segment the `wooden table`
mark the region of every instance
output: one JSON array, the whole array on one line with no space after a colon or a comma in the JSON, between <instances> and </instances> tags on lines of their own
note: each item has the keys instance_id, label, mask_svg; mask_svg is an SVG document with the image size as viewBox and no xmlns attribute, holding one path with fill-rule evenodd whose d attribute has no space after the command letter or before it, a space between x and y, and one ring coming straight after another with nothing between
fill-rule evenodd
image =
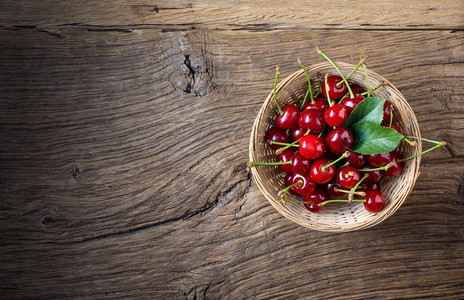
<instances>
[{"instance_id":1,"label":"wooden table","mask_svg":"<svg viewBox=\"0 0 464 300\"><path fill-rule=\"evenodd\" d=\"M205 1L166 0L62 1L7 0L0 2L0 298L73 299L77 298L192 299L277 299L417 298L440 297L450 299L464 297L464 95L464 1L333 1L328 3L312 1ZM248 141L253 120L273 84L275 65L280 64L284 77L298 69L296 58L300 56L307 65L324 61L313 49L316 42L335 60L356 63L362 53L369 54L368 67L389 79L403 94L416 113L423 136L448 142L447 146L424 155L416 187L402 207L382 224L367 230L343 234L323 233L300 227L275 211L261 194L245 167L248 157Z\"/></svg>"}]
</instances>

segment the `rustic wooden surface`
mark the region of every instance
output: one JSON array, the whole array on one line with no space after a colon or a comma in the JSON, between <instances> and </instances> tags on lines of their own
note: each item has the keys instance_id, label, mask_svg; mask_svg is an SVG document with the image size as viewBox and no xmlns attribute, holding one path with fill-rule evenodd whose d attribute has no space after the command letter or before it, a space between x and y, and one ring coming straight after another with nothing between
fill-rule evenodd
<instances>
[{"instance_id":1,"label":"rustic wooden surface","mask_svg":"<svg viewBox=\"0 0 464 300\"><path fill-rule=\"evenodd\" d=\"M0 2L0 298L75 299L93 298L176 299L315 299L464 298L464 91L464 1L358 1L334 1L325 4L295 0L283 5L280 1L83 1L7 1ZM355 63L363 52L370 54L369 67L389 79L406 96L417 115L423 136L448 142L447 146L423 157L421 174L412 194L399 211L379 226L363 231L343 234L322 233L302 228L281 216L266 201L245 169L250 131L255 116L272 86L275 65L280 63L284 76L298 69L297 56L308 64L321 61L312 47L318 42L333 59Z\"/></svg>"}]
</instances>

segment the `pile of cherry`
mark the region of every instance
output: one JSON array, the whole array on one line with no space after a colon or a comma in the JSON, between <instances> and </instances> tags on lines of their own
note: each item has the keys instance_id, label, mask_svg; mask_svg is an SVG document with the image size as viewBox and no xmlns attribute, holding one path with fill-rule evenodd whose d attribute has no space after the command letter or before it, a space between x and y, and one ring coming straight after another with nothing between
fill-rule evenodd
<instances>
[{"instance_id":1,"label":"pile of cherry","mask_svg":"<svg viewBox=\"0 0 464 300\"><path fill-rule=\"evenodd\" d=\"M365 63L366 57L362 57L355 69L347 76L343 75L335 64L317 47L318 53L329 61L340 75L327 75L319 77L319 88L313 96L311 81L303 63L298 60L300 66L305 72L308 83L308 90L300 105L290 104L281 107L277 98L276 85L281 72L278 66L274 84L274 98L277 110L276 124L266 132L265 141L272 150L276 151L276 162L250 162L247 166L252 167L264 165L273 165L285 173L285 187L280 190L279 195L282 202L291 202L302 203L310 212L319 212L327 203L338 202L350 203L355 202L363 202L366 210L374 214L382 211L385 205L385 199L379 188L382 176L398 176L404 168L404 162L444 145L445 143L416 137L402 136L398 127L394 123L394 107L389 101L374 97L374 91L387 83L383 83L374 88L370 88ZM410 139L421 139L435 144L435 146L417 155L404 158L396 149L401 140L413 147L418 144ZM365 136L376 136L369 131L366 135L363 130L378 132L379 126L383 127L378 138L384 138L391 144L385 148L380 148L378 144L369 149L369 141L361 140ZM350 83L348 79L360 66L364 68L367 90L356 84ZM295 200L288 197L288 193L302 196L303 200ZM353 125L359 119L364 120Z\"/></svg>"}]
</instances>

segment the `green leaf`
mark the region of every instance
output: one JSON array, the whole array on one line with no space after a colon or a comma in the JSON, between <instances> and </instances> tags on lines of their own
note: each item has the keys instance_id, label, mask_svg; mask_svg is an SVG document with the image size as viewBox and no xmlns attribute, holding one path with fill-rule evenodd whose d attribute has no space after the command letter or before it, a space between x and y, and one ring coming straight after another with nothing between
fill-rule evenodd
<instances>
[{"instance_id":1,"label":"green leaf","mask_svg":"<svg viewBox=\"0 0 464 300\"><path fill-rule=\"evenodd\" d=\"M399 142L403 139L403 135L391 128L381 126L370 121L363 121L352 126L351 130L354 138L354 142L351 148L352 151L364 154L371 154L386 153L394 150L398 146Z\"/></svg>"},{"instance_id":2,"label":"green leaf","mask_svg":"<svg viewBox=\"0 0 464 300\"><path fill-rule=\"evenodd\" d=\"M385 99L378 98L374 97L368 97L359 103L354 109L346 120L343 125L344 127L349 128L353 125L360 122L366 121L370 121L376 124L380 124L383 118L383 108L385 101Z\"/></svg>"}]
</instances>

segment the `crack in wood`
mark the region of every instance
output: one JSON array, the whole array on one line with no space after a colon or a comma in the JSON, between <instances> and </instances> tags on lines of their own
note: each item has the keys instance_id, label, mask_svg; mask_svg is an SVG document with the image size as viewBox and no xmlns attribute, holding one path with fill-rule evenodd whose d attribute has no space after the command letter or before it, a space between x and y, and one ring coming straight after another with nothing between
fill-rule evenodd
<instances>
[{"instance_id":1,"label":"crack in wood","mask_svg":"<svg viewBox=\"0 0 464 300\"><path fill-rule=\"evenodd\" d=\"M447 140L448 140L447 144L444 147L445 150L450 154L451 158L457 158L458 156L458 155L453 148L451 142L452 144L452 139L448 138Z\"/></svg>"},{"instance_id":2,"label":"crack in wood","mask_svg":"<svg viewBox=\"0 0 464 300\"><path fill-rule=\"evenodd\" d=\"M138 227L125 231L103 234L94 237L88 238L76 242L74 243L80 244L88 242L93 241L109 238L120 237L129 235L137 233L146 230L152 229L156 227L165 225L181 221L188 221L194 217L199 215L203 216L206 212L217 206L221 198L230 193L235 189L242 183L247 181L249 182L242 193L240 193L238 199L244 198L251 185L251 173L248 173L247 178L234 183L231 187L224 191L218 193L214 201L210 203L206 203L203 207L191 213L186 213L182 216L153 223Z\"/></svg>"},{"instance_id":3,"label":"crack in wood","mask_svg":"<svg viewBox=\"0 0 464 300\"><path fill-rule=\"evenodd\" d=\"M204 289L203 294L203 299L206 299L204 300L208 299L207 297L207 293L210 288L212 285L212 283L208 284L208 286Z\"/></svg>"},{"instance_id":4,"label":"crack in wood","mask_svg":"<svg viewBox=\"0 0 464 300\"><path fill-rule=\"evenodd\" d=\"M461 176L461 181L458 187L457 193L458 199L461 199L459 200L464 201L464 173L462 173Z\"/></svg>"},{"instance_id":5,"label":"crack in wood","mask_svg":"<svg viewBox=\"0 0 464 300\"><path fill-rule=\"evenodd\" d=\"M213 75L213 64L212 59L208 58L207 52L208 36L207 34L203 34L203 46L201 50L201 54L198 59L193 59L190 54L185 54L183 63L186 67L187 71L185 75L186 83L186 87L182 90L186 93L193 93L197 96L204 96L210 93L214 89L214 85L212 81Z\"/></svg>"},{"instance_id":6,"label":"crack in wood","mask_svg":"<svg viewBox=\"0 0 464 300\"><path fill-rule=\"evenodd\" d=\"M167 188L174 182L187 174L193 169L197 166L201 164L202 162L215 154L224 150L224 148L219 148L214 151L203 157L199 160L193 164L189 166L187 170L184 172L180 173L173 178L168 182L161 187L160 186L160 190ZM200 194L205 191L214 180L214 178L213 178Z\"/></svg>"},{"instance_id":7,"label":"crack in wood","mask_svg":"<svg viewBox=\"0 0 464 300\"><path fill-rule=\"evenodd\" d=\"M247 173L247 178L239 181L233 184L231 187L224 191L219 192L216 196L215 200L211 203L207 203L203 208L185 218L184 220L187 220L192 218L198 215L202 215L207 211L211 209L217 205L223 197L235 190L238 186L244 182L249 182L243 191L243 192L239 193L238 198L238 200L242 199L245 196L249 189L251 185L251 173Z\"/></svg>"},{"instance_id":8,"label":"crack in wood","mask_svg":"<svg viewBox=\"0 0 464 300\"><path fill-rule=\"evenodd\" d=\"M38 32L43 32L55 37L60 38L64 38L64 36L56 32L48 31L50 30L41 29L37 29Z\"/></svg>"},{"instance_id":9,"label":"crack in wood","mask_svg":"<svg viewBox=\"0 0 464 300\"><path fill-rule=\"evenodd\" d=\"M134 29L155 30L163 32L174 32L179 31L202 30L227 31L273 31L318 30L363 31L419 31L446 31L453 33L464 31L464 27L437 26L435 27L419 27L424 25L408 25L405 27L398 27L390 25L374 24L364 24L348 26L327 24L323 25L307 25L303 26L295 25L289 25L284 27L280 24L265 23L261 24L248 24L244 25L226 24L222 27L214 26L213 27L206 24L201 24L196 22L172 24L160 23L144 23L122 24L110 24L106 25L90 24L75 22L77 23L66 23L50 25L16 25L10 26L4 25L0 25L0 29L52 29L75 28L86 29L84 30L99 28L104 29L100 31L111 31L130 32Z\"/></svg>"},{"instance_id":10,"label":"crack in wood","mask_svg":"<svg viewBox=\"0 0 464 300\"><path fill-rule=\"evenodd\" d=\"M195 287L192 287L186 295L186 300L190 300L191 299L195 300L196 298L196 294L197 286L193 286ZM194 298L191 298L192 297Z\"/></svg>"},{"instance_id":11,"label":"crack in wood","mask_svg":"<svg viewBox=\"0 0 464 300\"><path fill-rule=\"evenodd\" d=\"M132 29L130 28L88 28L87 31L92 32L116 32L131 33L132 31Z\"/></svg>"},{"instance_id":12,"label":"crack in wood","mask_svg":"<svg viewBox=\"0 0 464 300\"><path fill-rule=\"evenodd\" d=\"M214 285L224 282L225 281L221 281L217 283L215 283L211 282L207 284L202 284L191 288L188 293L184 293L184 296L185 294L187 300L203 299L204 300L208 299L207 294L211 287ZM204 290L201 292L202 288Z\"/></svg>"},{"instance_id":13,"label":"crack in wood","mask_svg":"<svg viewBox=\"0 0 464 300\"><path fill-rule=\"evenodd\" d=\"M185 77L187 81L187 85L185 89L184 88L184 92L189 93L195 92L194 89L195 82L195 78L196 70L192 67L190 59L190 55L183 55L185 56L184 65L187 66L187 67L189 71L186 75Z\"/></svg>"}]
</instances>

